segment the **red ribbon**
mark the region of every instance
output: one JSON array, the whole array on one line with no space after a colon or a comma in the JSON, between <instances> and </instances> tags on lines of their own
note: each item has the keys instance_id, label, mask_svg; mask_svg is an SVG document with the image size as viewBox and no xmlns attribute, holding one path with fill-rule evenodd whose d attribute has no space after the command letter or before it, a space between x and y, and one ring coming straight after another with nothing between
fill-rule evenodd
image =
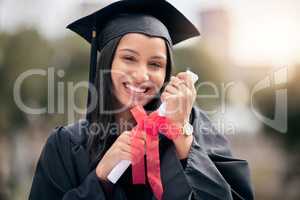
<instances>
[{"instance_id":1,"label":"red ribbon","mask_svg":"<svg viewBox=\"0 0 300 200\"><path fill-rule=\"evenodd\" d=\"M164 135L170 139L174 139L180 135L180 129L167 118L162 116L159 116L157 111L153 112L148 116L142 106L137 106L130 110L137 123L137 126L133 128L132 134L133 132L132 146L137 147L132 149L132 170L133 184L145 184L145 169L143 156L141 156L141 152L145 153L144 152L144 146L142 142L137 138L143 136L146 132L146 152L147 174L148 179L151 187L155 196L159 200L161 200L163 192L163 190L160 173L159 146L159 133Z\"/></svg>"}]
</instances>

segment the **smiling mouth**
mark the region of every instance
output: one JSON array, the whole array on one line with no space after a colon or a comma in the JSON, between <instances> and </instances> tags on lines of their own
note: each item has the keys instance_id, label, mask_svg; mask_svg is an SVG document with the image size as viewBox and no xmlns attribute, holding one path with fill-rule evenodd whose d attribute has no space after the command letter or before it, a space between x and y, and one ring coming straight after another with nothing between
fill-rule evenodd
<instances>
[{"instance_id":1,"label":"smiling mouth","mask_svg":"<svg viewBox=\"0 0 300 200\"><path fill-rule=\"evenodd\" d=\"M132 85L128 83L123 83L123 84L125 88L129 93L140 94L144 94L148 92L150 88L148 87L142 87L144 88L140 87L137 87Z\"/></svg>"}]
</instances>

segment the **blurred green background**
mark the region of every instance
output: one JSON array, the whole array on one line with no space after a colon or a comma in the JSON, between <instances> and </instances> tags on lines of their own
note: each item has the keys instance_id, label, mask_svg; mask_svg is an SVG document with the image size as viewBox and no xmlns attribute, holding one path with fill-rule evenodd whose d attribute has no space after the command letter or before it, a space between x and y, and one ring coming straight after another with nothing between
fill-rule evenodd
<instances>
[{"instance_id":1,"label":"blurred green background","mask_svg":"<svg viewBox=\"0 0 300 200\"><path fill-rule=\"evenodd\" d=\"M241 0L224 1L218 0L195 0L187 2L172 0L171 2L189 17L200 30L201 37L184 42L175 48L175 58L176 66L174 73L190 68L199 75L200 79L196 85L198 94L197 105L208 113L217 129L228 137L235 155L249 161L256 199L263 200L300 199L300 144L299 140L300 108L300 96L298 82L300 78L300 50L299 1L293 0L284 1L274 0L249 1ZM79 17L90 13L111 2L91 0L40 1L34 0L23 1L11 0L0 0L0 164L0 199L27 199L36 163L42 148L50 132L54 127L68 124L80 119L86 104L86 88L81 87L73 91L74 87L88 78L89 48L86 42L64 28L68 23ZM32 108L45 108L46 112L39 114L26 113L17 100L18 94L25 105ZM39 70L45 75L32 75L23 80L18 93L16 88L23 73Z\"/></svg>"}]
</instances>

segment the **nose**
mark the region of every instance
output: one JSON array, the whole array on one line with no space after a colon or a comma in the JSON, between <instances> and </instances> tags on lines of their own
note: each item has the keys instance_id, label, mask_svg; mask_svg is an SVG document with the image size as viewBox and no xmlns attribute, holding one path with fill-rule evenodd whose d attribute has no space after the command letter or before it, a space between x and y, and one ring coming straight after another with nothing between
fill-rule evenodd
<instances>
[{"instance_id":1,"label":"nose","mask_svg":"<svg viewBox=\"0 0 300 200\"><path fill-rule=\"evenodd\" d=\"M137 66L139 67L135 68L132 74L133 81L137 84L142 83L149 80L150 76L149 78L149 72L147 68L147 66L143 65L141 66Z\"/></svg>"}]
</instances>

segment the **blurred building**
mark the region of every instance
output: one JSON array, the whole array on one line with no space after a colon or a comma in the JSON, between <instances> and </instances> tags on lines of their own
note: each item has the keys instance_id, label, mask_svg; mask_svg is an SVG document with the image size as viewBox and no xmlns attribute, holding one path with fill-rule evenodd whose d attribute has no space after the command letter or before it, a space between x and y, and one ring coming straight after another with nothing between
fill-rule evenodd
<instances>
[{"instance_id":1,"label":"blurred building","mask_svg":"<svg viewBox=\"0 0 300 200\"><path fill-rule=\"evenodd\" d=\"M235 80L241 80L245 81L249 84L258 80L259 80L265 76L272 70L272 66L249 66L245 64L247 66L236 66L233 62L230 53L232 49L232 41L230 41L235 39L232 38L233 24L232 17L229 11L222 7L216 7L200 11L200 17L201 37L202 42L205 47L205 51L220 63L223 67L222 71L224 79Z\"/></svg>"},{"instance_id":2,"label":"blurred building","mask_svg":"<svg viewBox=\"0 0 300 200\"><path fill-rule=\"evenodd\" d=\"M201 23L201 27L202 41L204 42L206 50L218 60L223 63L229 63L229 55L228 51L230 48L230 40L229 42L230 34L230 20L229 15L227 11L221 8L212 9L201 11L200 15Z\"/></svg>"}]
</instances>

